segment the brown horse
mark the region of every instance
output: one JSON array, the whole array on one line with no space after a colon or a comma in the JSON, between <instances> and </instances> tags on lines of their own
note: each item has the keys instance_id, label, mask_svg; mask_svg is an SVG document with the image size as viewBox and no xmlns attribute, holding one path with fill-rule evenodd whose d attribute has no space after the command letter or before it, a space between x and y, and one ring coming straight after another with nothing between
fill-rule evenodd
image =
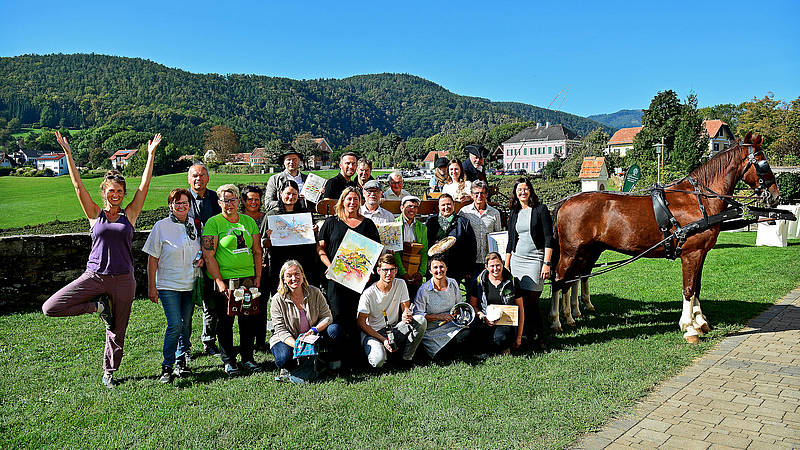
<instances>
[{"instance_id":1,"label":"brown horse","mask_svg":"<svg viewBox=\"0 0 800 450\"><path fill-rule=\"evenodd\" d=\"M556 268L550 316L553 330L560 331L559 308L565 303L568 287L564 283L589 274L603 250L614 250L629 255L638 255L663 240L664 236L655 219L652 201L650 195L635 195L607 192L585 192L566 198L554 212L557 236L560 247L559 260ZM729 205L714 193L726 196L732 195L738 180L744 181L771 206L777 205L780 195L772 172L761 149L762 137L748 133L745 141L717 154L704 164L691 172L690 176L664 187L670 210L681 226L703 219L698 197L709 216L720 213ZM679 323L687 342L697 343L700 335L710 329L700 307L699 300L702 267L708 251L714 247L720 230L718 223L706 230L688 237L682 247L681 257L683 278L683 310ZM663 244L647 253L644 257L657 258L666 256ZM584 277L581 288L585 303L592 310ZM574 324L569 306L564 306L567 324ZM705 195L696 196L692 178Z\"/></svg>"}]
</instances>

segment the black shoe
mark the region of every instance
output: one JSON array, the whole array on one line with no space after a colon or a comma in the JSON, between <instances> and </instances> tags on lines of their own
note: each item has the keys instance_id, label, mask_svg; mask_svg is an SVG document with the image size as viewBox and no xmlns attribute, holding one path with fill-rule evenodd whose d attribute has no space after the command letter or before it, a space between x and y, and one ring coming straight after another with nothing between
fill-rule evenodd
<instances>
[{"instance_id":1,"label":"black shoe","mask_svg":"<svg viewBox=\"0 0 800 450\"><path fill-rule=\"evenodd\" d=\"M162 373L159 379L159 382L163 384L167 384L171 382L172 380L172 373L173 371L171 367L167 366L163 366L162 369Z\"/></svg>"},{"instance_id":2,"label":"black shoe","mask_svg":"<svg viewBox=\"0 0 800 450\"><path fill-rule=\"evenodd\" d=\"M99 318L104 322L105 326L108 331L114 331L114 317L112 308L112 304L109 299L107 295L103 295L97 298L97 303L103 306L103 310L98 313Z\"/></svg>"},{"instance_id":3,"label":"black shoe","mask_svg":"<svg viewBox=\"0 0 800 450\"><path fill-rule=\"evenodd\" d=\"M179 378L184 377L191 375L191 371L184 362L178 361L176 364L174 371L172 373Z\"/></svg>"},{"instance_id":4,"label":"black shoe","mask_svg":"<svg viewBox=\"0 0 800 450\"><path fill-rule=\"evenodd\" d=\"M218 348L214 342L210 343L204 344L204 352L210 356L214 356L219 355L219 351Z\"/></svg>"}]
</instances>

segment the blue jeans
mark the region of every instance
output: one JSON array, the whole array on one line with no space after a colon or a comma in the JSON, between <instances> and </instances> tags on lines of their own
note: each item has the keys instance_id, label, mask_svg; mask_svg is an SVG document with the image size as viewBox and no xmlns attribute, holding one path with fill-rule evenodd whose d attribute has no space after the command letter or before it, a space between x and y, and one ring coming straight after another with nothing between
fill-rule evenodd
<instances>
[{"instance_id":1,"label":"blue jeans","mask_svg":"<svg viewBox=\"0 0 800 450\"><path fill-rule=\"evenodd\" d=\"M163 349L163 362L161 366L172 367L176 360L184 361L184 354L189 353L191 345L190 340L192 317L194 306L192 299L192 291L157 290L162 304L167 321L167 327L165 333Z\"/></svg>"},{"instance_id":2,"label":"blue jeans","mask_svg":"<svg viewBox=\"0 0 800 450\"><path fill-rule=\"evenodd\" d=\"M275 359L275 363L278 368L286 368L293 360L293 348L283 342L279 342L274 345L270 349ZM321 338L325 340L329 340L330 345L335 349L341 338L340 327L336 324L330 324L321 334Z\"/></svg>"}]
</instances>

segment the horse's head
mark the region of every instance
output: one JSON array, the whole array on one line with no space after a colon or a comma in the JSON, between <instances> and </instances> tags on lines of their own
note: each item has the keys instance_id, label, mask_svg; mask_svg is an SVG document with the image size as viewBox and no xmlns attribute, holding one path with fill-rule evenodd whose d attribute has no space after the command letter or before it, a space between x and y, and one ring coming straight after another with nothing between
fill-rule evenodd
<instances>
[{"instance_id":1,"label":"horse's head","mask_svg":"<svg viewBox=\"0 0 800 450\"><path fill-rule=\"evenodd\" d=\"M737 144L747 150L746 158L742 162L742 168L740 178L754 190L755 194L760 196L762 200L770 206L776 206L780 198L780 193L773 173L761 148L762 140L762 136L760 135L753 137L752 132L748 132L743 143Z\"/></svg>"}]
</instances>

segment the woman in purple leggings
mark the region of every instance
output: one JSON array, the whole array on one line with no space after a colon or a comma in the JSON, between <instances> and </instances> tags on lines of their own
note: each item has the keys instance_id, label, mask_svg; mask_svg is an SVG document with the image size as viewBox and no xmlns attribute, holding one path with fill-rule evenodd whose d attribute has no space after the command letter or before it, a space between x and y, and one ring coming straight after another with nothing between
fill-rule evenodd
<instances>
[{"instance_id":1,"label":"woman in purple leggings","mask_svg":"<svg viewBox=\"0 0 800 450\"><path fill-rule=\"evenodd\" d=\"M123 345L136 287L134 276L131 248L135 222L143 207L152 175L155 150L161 140L161 134L156 134L152 141L148 141L146 165L139 188L126 208L121 207L126 191L125 179L120 172L112 170L107 172L100 186L104 205L102 209L94 202L82 182L72 156L71 148L66 139L56 132L57 139L66 155L71 180L82 208L90 224L92 243L86 271L77 279L58 291L43 304L42 309L45 315L55 317L97 313L105 323L107 329L103 361L104 374L102 380L105 386L112 388L116 385L113 374L119 367L123 352Z\"/></svg>"}]
</instances>

